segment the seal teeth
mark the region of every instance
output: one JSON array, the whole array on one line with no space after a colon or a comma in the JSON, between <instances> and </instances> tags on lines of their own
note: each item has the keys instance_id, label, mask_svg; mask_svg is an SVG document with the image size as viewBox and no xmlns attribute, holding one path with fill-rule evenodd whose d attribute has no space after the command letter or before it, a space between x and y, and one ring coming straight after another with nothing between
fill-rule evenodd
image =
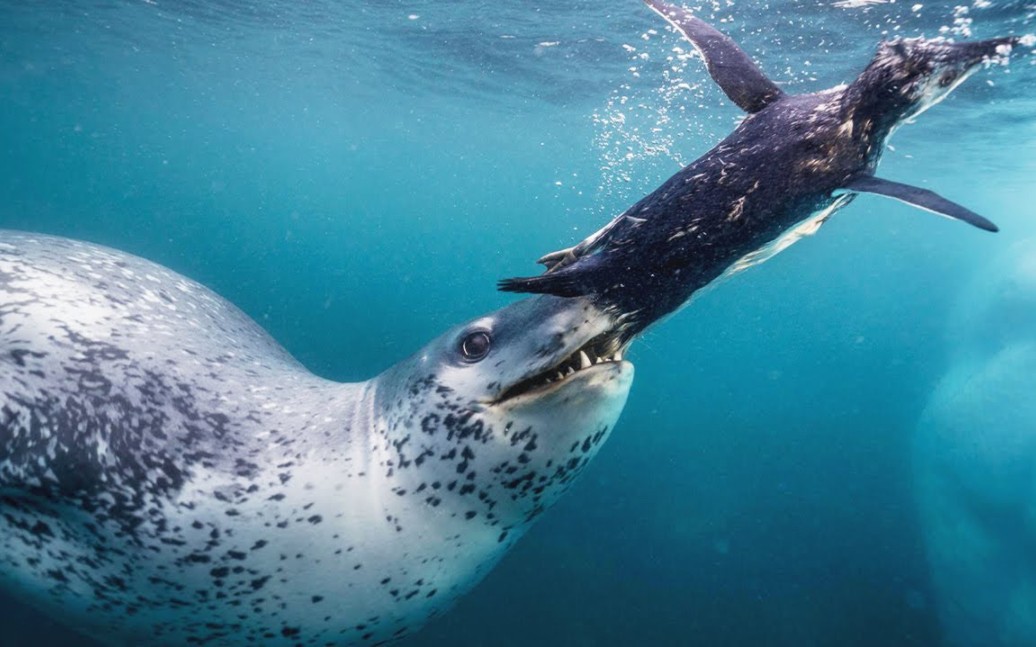
<instances>
[{"instance_id":1,"label":"seal teeth","mask_svg":"<svg viewBox=\"0 0 1036 647\"><path fill-rule=\"evenodd\" d=\"M580 350L578 354L579 360L579 366L580 370L584 369L589 368L592 364L586 352Z\"/></svg>"},{"instance_id":2,"label":"seal teeth","mask_svg":"<svg viewBox=\"0 0 1036 647\"><path fill-rule=\"evenodd\" d=\"M622 343L615 337L593 339L574 351L553 367L545 369L543 373L529 377L505 390L498 399L502 401L521 394L566 380L569 376L599 364L617 362L622 360Z\"/></svg>"}]
</instances>

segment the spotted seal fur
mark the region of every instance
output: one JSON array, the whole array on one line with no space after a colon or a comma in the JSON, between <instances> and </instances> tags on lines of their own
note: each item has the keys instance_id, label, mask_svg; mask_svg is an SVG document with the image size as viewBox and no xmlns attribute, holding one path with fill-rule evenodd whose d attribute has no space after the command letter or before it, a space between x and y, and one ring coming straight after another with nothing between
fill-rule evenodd
<instances>
[{"instance_id":1,"label":"spotted seal fur","mask_svg":"<svg viewBox=\"0 0 1036 647\"><path fill-rule=\"evenodd\" d=\"M208 289L156 264L100 246L47 236L0 231L0 586L105 643L131 645L363 645L381 643L411 632L475 584L583 469L609 435L624 405L634 372L609 334L611 320L582 299L531 297L453 329L369 382L340 385L309 373L247 316Z\"/></svg>"}]
</instances>

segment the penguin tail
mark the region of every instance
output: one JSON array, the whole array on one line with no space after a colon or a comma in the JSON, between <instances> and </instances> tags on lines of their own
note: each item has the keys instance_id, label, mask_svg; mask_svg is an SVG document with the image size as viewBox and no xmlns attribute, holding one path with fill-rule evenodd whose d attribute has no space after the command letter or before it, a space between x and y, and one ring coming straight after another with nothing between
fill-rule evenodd
<instances>
[{"instance_id":1,"label":"penguin tail","mask_svg":"<svg viewBox=\"0 0 1036 647\"><path fill-rule=\"evenodd\" d=\"M498 282L498 289L507 292L547 294L562 297L575 297L585 294L585 290L573 273L559 271L533 277L515 278L504 279Z\"/></svg>"}]
</instances>

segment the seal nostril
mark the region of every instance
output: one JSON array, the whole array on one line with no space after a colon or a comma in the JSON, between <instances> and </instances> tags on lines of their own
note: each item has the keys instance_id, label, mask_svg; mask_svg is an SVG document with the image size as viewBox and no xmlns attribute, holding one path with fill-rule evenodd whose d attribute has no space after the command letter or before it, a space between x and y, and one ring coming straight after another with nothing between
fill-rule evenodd
<instances>
[{"instance_id":1,"label":"seal nostril","mask_svg":"<svg viewBox=\"0 0 1036 647\"><path fill-rule=\"evenodd\" d=\"M490 335L484 331L476 331L469 334L462 339L460 345L460 351L465 360L471 362L476 362L484 358L490 351L492 344Z\"/></svg>"}]
</instances>

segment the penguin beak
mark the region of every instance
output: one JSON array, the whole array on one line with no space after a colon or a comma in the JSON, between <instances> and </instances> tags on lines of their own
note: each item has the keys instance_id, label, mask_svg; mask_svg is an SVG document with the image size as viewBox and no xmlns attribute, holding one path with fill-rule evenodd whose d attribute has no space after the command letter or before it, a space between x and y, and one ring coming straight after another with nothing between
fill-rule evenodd
<instances>
[{"instance_id":1,"label":"penguin beak","mask_svg":"<svg viewBox=\"0 0 1036 647\"><path fill-rule=\"evenodd\" d=\"M979 41L956 43L952 45L957 63L967 68L975 66L986 61L998 60L1005 60L1011 53L1013 48L1019 44L1019 38L1014 36L996 38Z\"/></svg>"},{"instance_id":2,"label":"penguin beak","mask_svg":"<svg viewBox=\"0 0 1036 647\"><path fill-rule=\"evenodd\" d=\"M904 119L912 121L918 115L941 101L965 80L981 65L989 63L1005 63L1015 45L1019 43L1019 38L1011 36L980 41L955 43L923 41L919 44L921 48L933 47L928 52L931 57L932 67L926 78L915 85L915 104Z\"/></svg>"}]
</instances>

